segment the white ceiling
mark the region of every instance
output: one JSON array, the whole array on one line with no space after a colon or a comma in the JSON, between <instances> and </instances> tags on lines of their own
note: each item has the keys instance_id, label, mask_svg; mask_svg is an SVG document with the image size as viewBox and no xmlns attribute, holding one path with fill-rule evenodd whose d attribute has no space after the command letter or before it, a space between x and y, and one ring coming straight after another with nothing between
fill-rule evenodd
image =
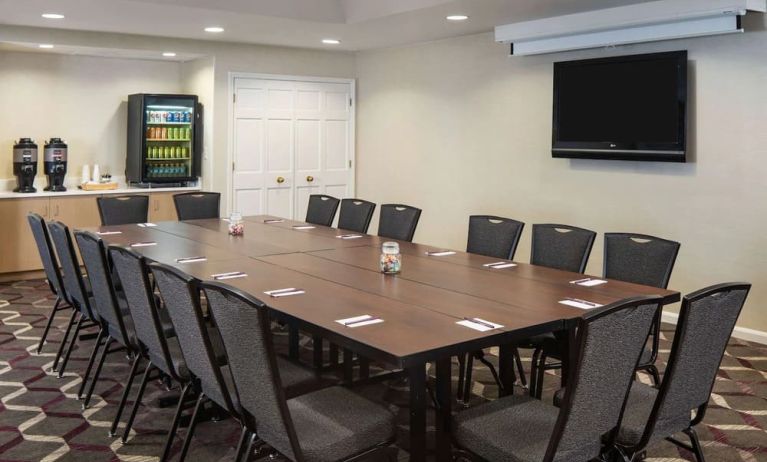
<instances>
[{"instance_id":1,"label":"white ceiling","mask_svg":"<svg viewBox=\"0 0 767 462\"><path fill-rule=\"evenodd\" d=\"M303 47L360 50L388 47L488 31L501 24L644 2L650 0L0 0L0 24L147 35L156 36ZM457 23L446 21L444 17L451 14L465 14L471 16L468 21ZM40 17L45 11L67 15L64 20L48 20ZM204 26L224 26L225 33L211 34L203 31ZM337 46L328 46L321 43L322 38L337 38L343 42ZM158 50L163 47L158 39Z\"/></svg>"}]
</instances>

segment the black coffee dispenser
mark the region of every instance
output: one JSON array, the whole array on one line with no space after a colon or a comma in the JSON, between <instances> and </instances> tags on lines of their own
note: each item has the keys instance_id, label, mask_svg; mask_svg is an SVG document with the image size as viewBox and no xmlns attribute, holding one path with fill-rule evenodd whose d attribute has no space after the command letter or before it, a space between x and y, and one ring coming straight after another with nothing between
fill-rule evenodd
<instances>
[{"instance_id":1,"label":"black coffee dispenser","mask_svg":"<svg viewBox=\"0 0 767 462\"><path fill-rule=\"evenodd\" d=\"M63 184L65 175L67 170L67 145L59 138L52 138L45 144L44 151L44 172L47 177L48 184L44 189L48 191L58 192L67 191Z\"/></svg>"},{"instance_id":2,"label":"black coffee dispenser","mask_svg":"<svg viewBox=\"0 0 767 462\"><path fill-rule=\"evenodd\" d=\"M38 151L38 147L31 138L22 138L14 145L13 154L13 172L17 179L17 186L13 192L29 193L35 193L34 180L37 173Z\"/></svg>"}]
</instances>

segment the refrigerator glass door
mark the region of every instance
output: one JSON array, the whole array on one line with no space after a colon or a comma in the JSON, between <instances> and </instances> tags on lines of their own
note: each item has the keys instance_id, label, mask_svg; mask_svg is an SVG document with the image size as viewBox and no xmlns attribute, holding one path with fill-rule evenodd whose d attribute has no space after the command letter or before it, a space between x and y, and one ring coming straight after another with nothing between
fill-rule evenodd
<instances>
[{"instance_id":1,"label":"refrigerator glass door","mask_svg":"<svg viewBox=\"0 0 767 462\"><path fill-rule=\"evenodd\" d=\"M145 129L144 176L147 182L169 182L190 180L193 176L195 103L193 99L187 97L157 96L147 96L145 103L144 123Z\"/></svg>"}]
</instances>

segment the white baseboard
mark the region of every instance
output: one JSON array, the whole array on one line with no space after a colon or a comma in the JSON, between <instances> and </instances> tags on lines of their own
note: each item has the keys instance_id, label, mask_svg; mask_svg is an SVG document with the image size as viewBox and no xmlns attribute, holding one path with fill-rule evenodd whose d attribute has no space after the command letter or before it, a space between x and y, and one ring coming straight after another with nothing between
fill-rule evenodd
<instances>
[{"instance_id":1,"label":"white baseboard","mask_svg":"<svg viewBox=\"0 0 767 462\"><path fill-rule=\"evenodd\" d=\"M767 345L767 332L736 326L733 332L732 337L751 342ZM679 315L675 313L664 311L662 315L662 321L668 323L676 325L677 324Z\"/></svg>"}]
</instances>

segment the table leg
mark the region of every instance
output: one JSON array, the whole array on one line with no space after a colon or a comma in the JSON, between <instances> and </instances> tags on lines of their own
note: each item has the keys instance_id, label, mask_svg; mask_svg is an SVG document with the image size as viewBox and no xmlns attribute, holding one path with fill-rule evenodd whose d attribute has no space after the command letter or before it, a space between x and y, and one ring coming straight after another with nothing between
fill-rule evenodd
<instances>
[{"instance_id":1,"label":"table leg","mask_svg":"<svg viewBox=\"0 0 767 462\"><path fill-rule=\"evenodd\" d=\"M337 366L339 363L339 350L338 345L334 344L335 343L330 343L329 348L329 362L331 366Z\"/></svg>"},{"instance_id":2,"label":"table leg","mask_svg":"<svg viewBox=\"0 0 767 462\"><path fill-rule=\"evenodd\" d=\"M289 358L293 360L299 360L299 330L296 324L291 322L288 327L289 331Z\"/></svg>"},{"instance_id":3,"label":"table leg","mask_svg":"<svg viewBox=\"0 0 767 462\"><path fill-rule=\"evenodd\" d=\"M343 353L343 381L347 384L352 384L354 377L354 368L353 353L351 350L344 348Z\"/></svg>"},{"instance_id":4,"label":"table leg","mask_svg":"<svg viewBox=\"0 0 767 462\"><path fill-rule=\"evenodd\" d=\"M436 361L436 396L438 407L436 410L436 461L450 461L452 456L452 450L450 434L450 428L452 417L452 395L451 397L452 365L450 357Z\"/></svg>"},{"instance_id":5,"label":"table leg","mask_svg":"<svg viewBox=\"0 0 767 462\"><path fill-rule=\"evenodd\" d=\"M410 395L410 462L424 462L426 459L426 375L425 364L417 364L407 369L409 379Z\"/></svg>"},{"instance_id":6,"label":"table leg","mask_svg":"<svg viewBox=\"0 0 767 462\"><path fill-rule=\"evenodd\" d=\"M504 344L499 347L499 378L502 385L502 389L499 389L499 397L508 396L513 394L514 383L516 379L514 369L514 345L508 344Z\"/></svg>"},{"instance_id":7,"label":"table leg","mask_svg":"<svg viewBox=\"0 0 767 462\"><path fill-rule=\"evenodd\" d=\"M567 384L570 368L574 360L572 356L574 352L573 346L575 341L575 329L572 328L555 332L555 336L559 344L558 347L561 354L562 367L561 368L561 387L565 388Z\"/></svg>"},{"instance_id":8,"label":"table leg","mask_svg":"<svg viewBox=\"0 0 767 462\"><path fill-rule=\"evenodd\" d=\"M322 337L316 335L312 337L313 343L313 360L314 366L317 370L323 366L323 341Z\"/></svg>"},{"instance_id":9,"label":"table leg","mask_svg":"<svg viewBox=\"0 0 767 462\"><path fill-rule=\"evenodd\" d=\"M359 356L359 378L362 380L370 378L370 360L364 357Z\"/></svg>"}]
</instances>

